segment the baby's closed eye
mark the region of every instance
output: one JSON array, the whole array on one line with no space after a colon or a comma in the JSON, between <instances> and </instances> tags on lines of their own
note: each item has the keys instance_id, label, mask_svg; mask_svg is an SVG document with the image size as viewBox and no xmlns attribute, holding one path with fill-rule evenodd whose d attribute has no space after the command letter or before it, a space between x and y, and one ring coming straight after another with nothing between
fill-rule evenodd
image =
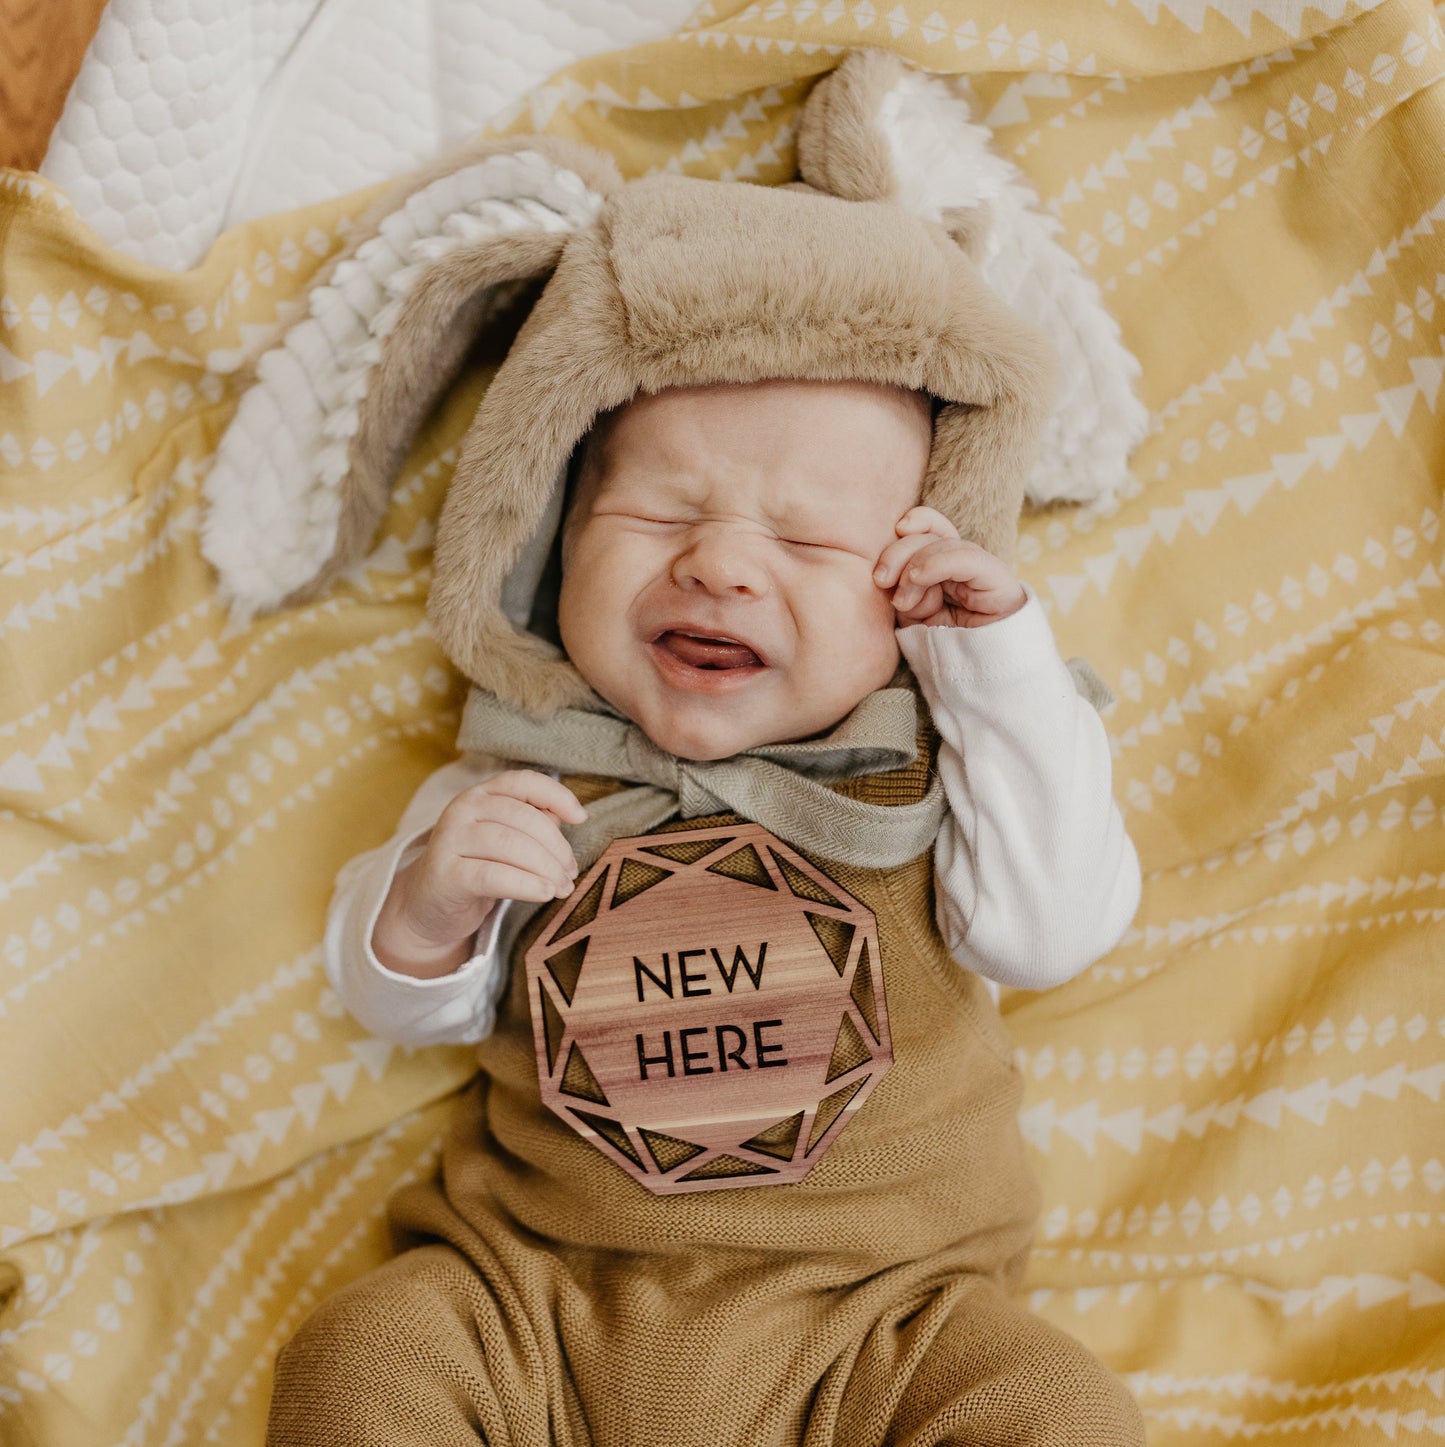
<instances>
[{"instance_id":1,"label":"baby's closed eye","mask_svg":"<svg viewBox=\"0 0 1445 1447\"><path fill-rule=\"evenodd\" d=\"M633 526L654 530L677 528L685 525L689 520L679 516L668 515L660 511L622 510L598 511L594 513L594 517L605 518L624 526Z\"/></svg>"},{"instance_id":2,"label":"baby's closed eye","mask_svg":"<svg viewBox=\"0 0 1445 1447\"><path fill-rule=\"evenodd\" d=\"M783 539L783 543L789 554L798 560L801 565L860 564L866 569L871 569L877 558L877 549L845 540Z\"/></svg>"}]
</instances>

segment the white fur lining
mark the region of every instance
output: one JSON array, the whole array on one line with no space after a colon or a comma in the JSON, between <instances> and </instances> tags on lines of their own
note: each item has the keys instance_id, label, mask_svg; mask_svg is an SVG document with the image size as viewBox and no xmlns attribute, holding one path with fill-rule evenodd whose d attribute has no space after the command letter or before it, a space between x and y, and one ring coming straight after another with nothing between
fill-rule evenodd
<instances>
[{"instance_id":1,"label":"white fur lining","mask_svg":"<svg viewBox=\"0 0 1445 1447\"><path fill-rule=\"evenodd\" d=\"M988 203L993 213L981 273L1000 298L1048 334L1059 355L1059 393L1026 488L1030 503L1106 501L1127 481L1127 456L1146 431L1148 411L1132 390L1141 370L1092 279L1085 274L1077 258L1056 241L1060 223L1038 210L1037 196L1015 166L990 151L990 130L972 121L966 100L950 80L910 70L884 95L877 122L889 145L899 203L936 222L946 209Z\"/></svg>"},{"instance_id":2,"label":"white fur lining","mask_svg":"<svg viewBox=\"0 0 1445 1447\"><path fill-rule=\"evenodd\" d=\"M334 549L340 513L339 483L347 472L349 448L384 338L393 330L407 297L424 271L454 249L512 231L575 232L590 224L603 201L575 173L530 150L492 156L422 187L380 222L378 232L337 265L327 284L309 292L309 315L288 330L282 342L259 358L256 382L244 393L203 486L209 503L201 550L220 575L220 592L237 623L274 606L317 574Z\"/></svg>"}]
</instances>

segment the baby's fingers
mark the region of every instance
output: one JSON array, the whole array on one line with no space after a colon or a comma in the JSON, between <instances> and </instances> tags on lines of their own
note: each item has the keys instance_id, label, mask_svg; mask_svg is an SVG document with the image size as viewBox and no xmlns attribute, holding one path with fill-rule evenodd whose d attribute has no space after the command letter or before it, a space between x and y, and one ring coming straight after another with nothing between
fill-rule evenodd
<instances>
[{"instance_id":1,"label":"baby's fingers","mask_svg":"<svg viewBox=\"0 0 1445 1447\"><path fill-rule=\"evenodd\" d=\"M936 547L929 547L908 563L900 586L909 583L923 588L938 583L966 587L972 595L984 595L1015 608L1024 602L1024 589L1006 562L973 543L941 543Z\"/></svg>"},{"instance_id":2,"label":"baby's fingers","mask_svg":"<svg viewBox=\"0 0 1445 1447\"><path fill-rule=\"evenodd\" d=\"M924 533L943 538L957 539L960 535L952 521L936 509L918 504L904 514L894 528L901 537Z\"/></svg>"},{"instance_id":3,"label":"baby's fingers","mask_svg":"<svg viewBox=\"0 0 1445 1447\"><path fill-rule=\"evenodd\" d=\"M549 875L534 873L518 865L496 860L470 860L468 864L468 881L470 889L479 897L539 902L565 897L570 891L570 886L560 884Z\"/></svg>"},{"instance_id":4,"label":"baby's fingers","mask_svg":"<svg viewBox=\"0 0 1445 1447\"><path fill-rule=\"evenodd\" d=\"M570 892L573 886L574 874L572 867L560 861L552 848L528 832L499 822L477 823L458 844L457 858L475 874L477 864L517 870L546 885L547 893L531 893L514 897L531 899L558 897Z\"/></svg>"},{"instance_id":5,"label":"baby's fingers","mask_svg":"<svg viewBox=\"0 0 1445 1447\"><path fill-rule=\"evenodd\" d=\"M550 814L520 800L502 795L480 797L474 801L470 810L450 825L455 831L455 846L460 854L475 853L475 841L489 837L488 831L505 826L530 839L546 850L567 879L574 877L578 866L573 852L555 818Z\"/></svg>"},{"instance_id":6,"label":"baby's fingers","mask_svg":"<svg viewBox=\"0 0 1445 1447\"><path fill-rule=\"evenodd\" d=\"M873 575L875 584L881 588L887 589L896 585L910 560L938 539L929 534L918 534L898 539L886 546L880 556Z\"/></svg>"},{"instance_id":7,"label":"baby's fingers","mask_svg":"<svg viewBox=\"0 0 1445 1447\"><path fill-rule=\"evenodd\" d=\"M937 584L924 588L911 587L906 602L900 603L896 593L894 603L900 626L906 626L912 623L925 621L933 617L944 604L943 590Z\"/></svg>"},{"instance_id":8,"label":"baby's fingers","mask_svg":"<svg viewBox=\"0 0 1445 1447\"><path fill-rule=\"evenodd\" d=\"M923 544L910 558L901 571L893 599L894 607L902 613L916 611L925 595L932 593L936 597L939 584L946 580L957 580L955 557L958 549L973 546L955 541L930 537L924 540Z\"/></svg>"},{"instance_id":9,"label":"baby's fingers","mask_svg":"<svg viewBox=\"0 0 1445 1447\"><path fill-rule=\"evenodd\" d=\"M974 544L960 541L924 551L907 566L893 601L900 614L926 614L925 603L918 600L937 598L939 608L946 602L960 616L955 620L970 627L1015 613L1027 602L1027 593L1005 562Z\"/></svg>"},{"instance_id":10,"label":"baby's fingers","mask_svg":"<svg viewBox=\"0 0 1445 1447\"><path fill-rule=\"evenodd\" d=\"M557 780L534 770L518 769L504 771L473 787L477 792L516 799L545 811L564 822L576 824L583 822L586 816L585 811L570 789Z\"/></svg>"},{"instance_id":11,"label":"baby's fingers","mask_svg":"<svg viewBox=\"0 0 1445 1447\"><path fill-rule=\"evenodd\" d=\"M911 559L903 574L902 583L922 587L949 582L966 584L981 590L1005 586L1015 581L1006 564L974 543L956 540L937 540Z\"/></svg>"}]
</instances>

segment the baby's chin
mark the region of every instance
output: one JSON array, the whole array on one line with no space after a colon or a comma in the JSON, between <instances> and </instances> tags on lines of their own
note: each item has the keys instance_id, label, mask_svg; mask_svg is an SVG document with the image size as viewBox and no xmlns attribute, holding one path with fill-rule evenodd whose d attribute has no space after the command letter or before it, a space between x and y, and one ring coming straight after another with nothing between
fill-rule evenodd
<instances>
[{"instance_id":1,"label":"baby's chin","mask_svg":"<svg viewBox=\"0 0 1445 1447\"><path fill-rule=\"evenodd\" d=\"M650 666L645 658L632 670L613 668L592 670L574 658L574 664L592 690L636 726L661 750L685 761L708 762L723 759L783 736L777 703L763 696L765 678L749 679L743 689L751 697L710 697L667 688L650 676Z\"/></svg>"},{"instance_id":2,"label":"baby's chin","mask_svg":"<svg viewBox=\"0 0 1445 1447\"><path fill-rule=\"evenodd\" d=\"M703 710L690 710L687 715L679 712L634 721L657 747L678 758L695 762L709 762L727 758L763 744L777 741L781 735L773 730L748 721L707 715Z\"/></svg>"},{"instance_id":3,"label":"baby's chin","mask_svg":"<svg viewBox=\"0 0 1445 1447\"><path fill-rule=\"evenodd\" d=\"M766 745L807 738L827 731L845 717L859 700L855 700L831 719L819 718L815 710L782 716L775 710L730 710L713 703L699 701L681 707L640 708L634 713L623 702L617 705L658 748L682 760L711 763Z\"/></svg>"}]
</instances>

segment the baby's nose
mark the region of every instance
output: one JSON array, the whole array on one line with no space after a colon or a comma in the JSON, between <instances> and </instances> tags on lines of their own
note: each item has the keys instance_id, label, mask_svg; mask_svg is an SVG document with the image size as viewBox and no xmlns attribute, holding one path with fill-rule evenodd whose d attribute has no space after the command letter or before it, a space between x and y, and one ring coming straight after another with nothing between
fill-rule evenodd
<instances>
[{"instance_id":1,"label":"baby's nose","mask_svg":"<svg viewBox=\"0 0 1445 1447\"><path fill-rule=\"evenodd\" d=\"M672 572L674 581L682 588L701 588L711 593L756 596L762 596L769 590L770 581L762 554L763 540L734 529L708 526L694 530L674 561Z\"/></svg>"}]
</instances>

